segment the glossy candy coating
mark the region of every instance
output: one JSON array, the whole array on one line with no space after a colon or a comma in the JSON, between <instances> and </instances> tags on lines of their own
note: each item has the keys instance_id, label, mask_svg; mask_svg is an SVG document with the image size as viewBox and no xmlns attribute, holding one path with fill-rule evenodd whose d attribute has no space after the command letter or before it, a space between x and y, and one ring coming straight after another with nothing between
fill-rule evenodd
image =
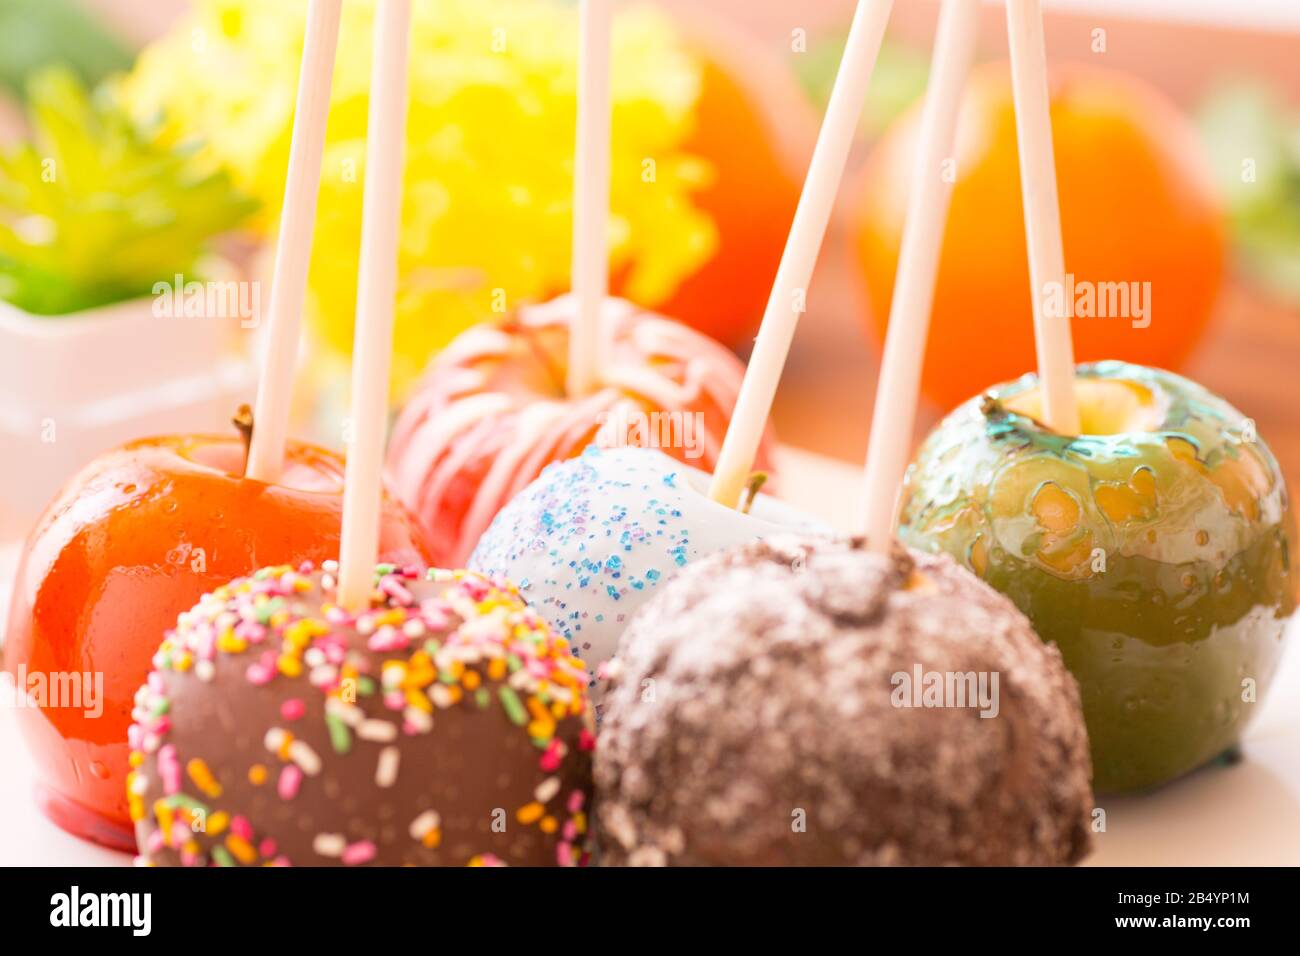
<instances>
[{"instance_id":1,"label":"glossy candy coating","mask_svg":"<svg viewBox=\"0 0 1300 956\"><path fill-rule=\"evenodd\" d=\"M1033 376L1000 385L955 410L926 440L906 479L899 537L913 547L946 551L1017 603L1043 639L1057 644L1080 684L1098 791L1124 791L1153 787L1198 767L1236 744L1266 691L1280 657L1284 628L1297 603L1296 535L1287 487L1272 453L1242 414L1200 386L1172 373L1118 362L1079 366L1080 387L1101 381L1122 382L1150 427L1116 434L1057 435L1011 406L1037 385Z\"/></svg>"},{"instance_id":2,"label":"glossy candy coating","mask_svg":"<svg viewBox=\"0 0 1300 956\"><path fill-rule=\"evenodd\" d=\"M291 441L281 482L269 484L243 479L244 444L236 437L172 436L136 441L97 458L74 477L41 516L27 543L18 567L4 654L5 669L33 674L102 673L102 714L89 717L82 707L17 708L14 713L36 763L42 807L59 824L83 836L120 848L134 847L124 790L128 759L127 734L133 697L163 634L203 593L261 566L281 561L323 561L338 556L344 462L338 454ZM381 535L383 559L403 563L425 563L426 549L421 534L399 504L386 500Z\"/></svg>"}]
</instances>

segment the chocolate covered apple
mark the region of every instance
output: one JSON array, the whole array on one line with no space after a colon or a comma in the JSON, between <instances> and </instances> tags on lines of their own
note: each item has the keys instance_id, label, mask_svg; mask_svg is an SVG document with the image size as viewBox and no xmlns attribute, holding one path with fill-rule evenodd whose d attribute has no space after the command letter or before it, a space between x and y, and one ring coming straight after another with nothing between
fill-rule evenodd
<instances>
[{"instance_id":1,"label":"chocolate covered apple","mask_svg":"<svg viewBox=\"0 0 1300 956\"><path fill-rule=\"evenodd\" d=\"M1087 742L1075 684L1054 648L1040 643L1023 614L944 555L871 553L862 540L782 535L715 554L689 567L642 608L624 635L608 693L596 754L596 835L602 863L620 865L1057 865L1076 862L1088 849L1091 800Z\"/></svg>"},{"instance_id":2,"label":"chocolate covered apple","mask_svg":"<svg viewBox=\"0 0 1300 956\"><path fill-rule=\"evenodd\" d=\"M306 444L289 443L281 478L273 484L243 478L244 444L234 437L177 436L137 441L97 458L85 467L48 506L28 539L18 567L4 653L5 670L24 675L103 674L102 712L88 716L84 708L52 705L20 708L14 713L36 762L41 806L56 823L80 835L123 849L133 845L124 788L128 757L126 737L134 693L144 678L161 634L206 591L271 562L323 561L338 554L344 462L337 454ZM399 504L385 502L381 548L385 559L401 564L425 562L424 539Z\"/></svg>"},{"instance_id":3,"label":"chocolate covered apple","mask_svg":"<svg viewBox=\"0 0 1300 956\"><path fill-rule=\"evenodd\" d=\"M1266 692L1281 653L1284 627L1297 602L1297 538L1287 488L1278 464L1248 418L1208 390L1173 373L1117 362L1079 366L1074 386L1082 424L1080 435L1061 435L1041 425L1041 396L1034 375L997 386L953 412L926 441L907 476L899 535L914 547L946 551L1009 597L1030 617L1042 638L1058 645L1081 686L1098 790L1115 791L1154 787L1201 765L1235 745Z\"/></svg>"},{"instance_id":4,"label":"chocolate covered apple","mask_svg":"<svg viewBox=\"0 0 1300 956\"><path fill-rule=\"evenodd\" d=\"M464 572L379 568L365 608L352 613L339 607L334 561L322 569L273 567L218 587L181 616L154 656L154 669L136 697L130 736L134 765L127 788L142 859L154 865L579 865L585 858L594 735L583 666L513 588Z\"/></svg>"}]
</instances>

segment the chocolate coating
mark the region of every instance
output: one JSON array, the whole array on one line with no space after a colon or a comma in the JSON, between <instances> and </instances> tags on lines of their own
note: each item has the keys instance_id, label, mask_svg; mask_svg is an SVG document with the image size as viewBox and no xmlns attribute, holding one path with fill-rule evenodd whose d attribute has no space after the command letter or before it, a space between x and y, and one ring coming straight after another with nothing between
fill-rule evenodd
<instances>
[{"instance_id":1,"label":"chocolate coating","mask_svg":"<svg viewBox=\"0 0 1300 956\"><path fill-rule=\"evenodd\" d=\"M1044 645L1015 606L945 557L897 551L889 560L870 554L860 540L778 536L711 556L686 569L637 613L624 635L605 706L595 764L597 846L602 864L698 865L1061 864L1078 861L1089 849L1090 763L1078 692L1055 647ZM902 674L929 673L984 673L988 688L997 673L996 716L982 717L980 706L899 706Z\"/></svg>"},{"instance_id":2,"label":"chocolate coating","mask_svg":"<svg viewBox=\"0 0 1300 956\"><path fill-rule=\"evenodd\" d=\"M584 667L512 589L467 572L430 572L434 581L402 570L383 576L369 612L354 617L333 605L333 576L275 568L219 589L180 619L155 658L155 670L137 696L132 733L133 767L128 789L141 855L151 864L433 865L496 864L551 865L583 862L593 738Z\"/></svg>"}]
</instances>

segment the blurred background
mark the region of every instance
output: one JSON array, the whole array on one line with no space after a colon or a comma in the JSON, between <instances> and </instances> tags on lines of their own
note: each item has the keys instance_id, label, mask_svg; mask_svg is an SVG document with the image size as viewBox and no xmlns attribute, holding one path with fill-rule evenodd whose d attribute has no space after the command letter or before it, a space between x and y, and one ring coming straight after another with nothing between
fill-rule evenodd
<instances>
[{"instance_id":1,"label":"blurred background","mask_svg":"<svg viewBox=\"0 0 1300 956\"><path fill-rule=\"evenodd\" d=\"M287 157L305 2L236 0L0 0L0 461L24 461L23 449L57 431L61 454L41 456L46 476L13 469L0 487L0 539L22 533L61 480L94 454L131 437L166 430L224 429L235 403L252 398L255 334L232 314L157 322L153 286L179 276L266 278ZM1066 267L1082 281L1150 283L1151 323L1141 328L1123 319L1075 319L1079 359L1124 358L1185 372L1252 415L1294 483L1300 470L1300 7L1293 1L1045 0ZM763 309L853 8L852 0L649 0L620 4L615 51L611 274L617 292L699 327L745 355ZM462 328L492 316L497 292L511 304L550 297L567 285L575 36L574 4L547 0L417 0L394 381L398 402L431 356ZM907 189L917 100L924 89L937 3L899 0L774 415L784 441L856 463L863 455ZM940 270L919 433L962 399L1033 367L1029 295L1001 4L984 7L979 60L961 116L953 203ZM311 276L298 431L333 446L344 405L359 227L371 2L349 0L336 72Z\"/></svg>"}]
</instances>

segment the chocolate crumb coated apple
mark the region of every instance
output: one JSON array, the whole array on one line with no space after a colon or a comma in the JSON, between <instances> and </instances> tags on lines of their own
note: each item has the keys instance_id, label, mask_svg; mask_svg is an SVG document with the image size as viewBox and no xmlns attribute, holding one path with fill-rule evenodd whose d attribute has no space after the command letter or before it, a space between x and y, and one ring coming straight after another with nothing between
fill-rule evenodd
<instances>
[{"instance_id":1,"label":"chocolate crumb coated apple","mask_svg":"<svg viewBox=\"0 0 1300 956\"><path fill-rule=\"evenodd\" d=\"M277 566L217 589L179 619L154 657L154 669L136 697L128 797L142 859L157 865L573 865L585 862L593 734L585 668L510 585L463 571L419 572L380 566L370 608L355 616L334 605L334 570L328 561L323 572Z\"/></svg>"},{"instance_id":2,"label":"chocolate crumb coated apple","mask_svg":"<svg viewBox=\"0 0 1300 956\"><path fill-rule=\"evenodd\" d=\"M910 547L947 552L1009 598L1028 616L1043 639L1056 643L1080 685L1098 791L1127 791L1159 786L1235 747L1273 679L1298 583L1294 518L1280 467L1250 419L1196 383L1167 372L1115 361L1079 366L1075 383L1083 427L1080 436L1057 435L1039 423L1041 398L1034 375L1000 385L953 412L925 441L905 481L899 535Z\"/></svg>"},{"instance_id":3,"label":"chocolate crumb coated apple","mask_svg":"<svg viewBox=\"0 0 1300 956\"><path fill-rule=\"evenodd\" d=\"M858 540L785 535L718 553L689 567L638 612L623 637L608 693L596 756L596 840L603 865L819 865L1064 864L1078 861L1089 849L1090 765L1077 688L1055 648L1044 644L1013 605L946 557L896 551L889 559L873 554Z\"/></svg>"}]
</instances>

